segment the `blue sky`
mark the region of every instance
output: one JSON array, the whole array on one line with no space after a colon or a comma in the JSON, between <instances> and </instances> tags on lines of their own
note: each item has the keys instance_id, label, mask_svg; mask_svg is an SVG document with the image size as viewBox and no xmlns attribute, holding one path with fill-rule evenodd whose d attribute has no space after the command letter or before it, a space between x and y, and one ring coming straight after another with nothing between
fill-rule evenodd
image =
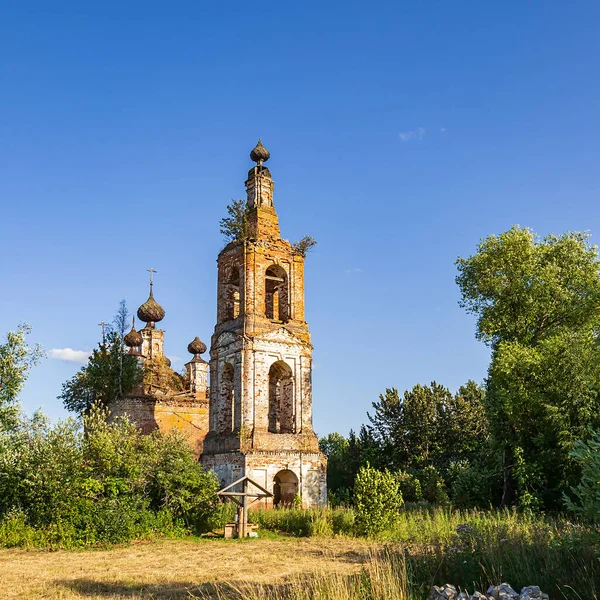
<instances>
[{"instance_id":1,"label":"blue sky","mask_svg":"<svg viewBox=\"0 0 600 600\"><path fill-rule=\"evenodd\" d=\"M479 239L517 223L541 233L589 229L596 243L600 237L599 2L299 2L291 3L119 2L4 2L0 23L0 334L24 321L33 325L32 339L51 349L91 350L99 338L99 321L110 319L123 297L133 312L147 297L147 267L157 268L155 296L165 308L166 351L178 368L187 360L186 344L198 335L208 343L216 318L216 257L223 244L218 224L230 199L243 197L249 152L259 136L270 151L276 204L284 237L294 240L311 233L319 243L306 262L306 306L314 344L314 423L319 434L359 427L371 403L388 387L405 388L434 379L454 389L469 379L484 380L489 351L474 339L474 319L458 307L454 260L474 252ZM54 418L65 414L57 397L61 386L81 365L50 357L34 370L21 398L27 412L39 406Z\"/></svg>"}]
</instances>

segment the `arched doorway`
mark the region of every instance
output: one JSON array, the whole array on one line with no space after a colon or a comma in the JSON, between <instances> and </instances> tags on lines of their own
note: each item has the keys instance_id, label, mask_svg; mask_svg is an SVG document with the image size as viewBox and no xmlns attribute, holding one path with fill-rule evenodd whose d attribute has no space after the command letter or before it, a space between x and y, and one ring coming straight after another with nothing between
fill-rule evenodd
<instances>
[{"instance_id":1,"label":"arched doorway","mask_svg":"<svg viewBox=\"0 0 600 600\"><path fill-rule=\"evenodd\" d=\"M269 372L269 401L268 424L268 431L272 433L294 433L294 417L295 413L294 398L294 389L293 374L289 365L283 361L277 361L271 365Z\"/></svg>"},{"instance_id":2,"label":"arched doorway","mask_svg":"<svg viewBox=\"0 0 600 600\"><path fill-rule=\"evenodd\" d=\"M273 492L274 496L273 501L274 506L288 506L293 505L294 500L298 492L298 478L294 472L288 469L277 472L274 478Z\"/></svg>"}]
</instances>

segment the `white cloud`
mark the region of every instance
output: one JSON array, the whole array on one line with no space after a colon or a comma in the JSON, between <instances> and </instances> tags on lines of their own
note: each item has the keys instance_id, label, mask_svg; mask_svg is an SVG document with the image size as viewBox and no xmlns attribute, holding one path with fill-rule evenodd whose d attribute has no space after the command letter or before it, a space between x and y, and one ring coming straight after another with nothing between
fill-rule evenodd
<instances>
[{"instance_id":1,"label":"white cloud","mask_svg":"<svg viewBox=\"0 0 600 600\"><path fill-rule=\"evenodd\" d=\"M415 130L407 131L399 133L399 137L401 141L406 142L413 140L422 140L426 132L426 131L423 127L419 127Z\"/></svg>"},{"instance_id":2,"label":"white cloud","mask_svg":"<svg viewBox=\"0 0 600 600\"><path fill-rule=\"evenodd\" d=\"M79 350L74 350L70 348L64 348L62 349L51 349L49 352L49 356L54 359L77 363L80 364L85 364L92 352Z\"/></svg>"},{"instance_id":3,"label":"white cloud","mask_svg":"<svg viewBox=\"0 0 600 600\"><path fill-rule=\"evenodd\" d=\"M442 127L440 130L440 132L444 133L448 131L447 130L445 127Z\"/></svg>"},{"instance_id":4,"label":"white cloud","mask_svg":"<svg viewBox=\"0 0 600 600\"><path fill-rule=\"evenodd\" d=\"M354 273L361 273L363 270L360 268L356 267L354 268L350 268L345 270L345 273L349 273L347 274Z\"/></svg>"}]
</instances>

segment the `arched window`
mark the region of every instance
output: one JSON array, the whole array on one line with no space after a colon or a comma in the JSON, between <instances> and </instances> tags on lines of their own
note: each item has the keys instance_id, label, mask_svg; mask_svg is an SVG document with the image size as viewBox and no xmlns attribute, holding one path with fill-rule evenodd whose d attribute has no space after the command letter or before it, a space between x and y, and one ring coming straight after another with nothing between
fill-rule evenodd
<instances>
[{"instance_id":1,"label":"arched window","mask_svg":"<svg viewBox=\"0 0 600 600\"><path fill-rule=\"evenodd\" d=\"M217 428L220 433L230 433L233 429L233 413L235 397L234 386L234 369L232 364L228 363L224 366L221 376L220 389L220 405L217 417Z\"/></svg>"},{"instance_id":2,"label":"arched window","mask_svg":"<svg viewBox=\"0 0 600 600\"><path fill-rule=\"evenodd\" d=\"M269 371L269 411L268 416L269 420L268 431L272 433L294 433L295 429L294 422L295 411L294 400L294 387L293 374L291 368L284 361L277 361L271 367Z\"/></svg>"},{"instance_id":3,"label":"arched window","mask_svg":"<svg viewBox=\"0 0 600 600\"><path fill-rule=\"evenodd\" d=\"M223 300L224 304L223 317L224 321L236 319L240 313L240 277L239 268L233 265L226 274L223 292Z\"/></svg>"},{"instance_id":4,"label":"arched window","mask_svg":"<svg viewBox=\"0 0 600 600\"><path fill-rule=\"evenodd\" d=\"M267 270L265 276L265 313L266 317L272 320L284 322L289 319L289 303L288 280L286 271L280 266L276 265L272 265Z\"/></svg>"}]
</instances>

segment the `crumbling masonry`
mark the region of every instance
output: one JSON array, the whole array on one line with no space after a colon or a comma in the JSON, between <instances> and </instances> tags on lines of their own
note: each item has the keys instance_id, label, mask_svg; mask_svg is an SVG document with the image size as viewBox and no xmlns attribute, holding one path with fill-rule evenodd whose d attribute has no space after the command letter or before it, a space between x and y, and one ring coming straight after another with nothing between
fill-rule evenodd
<instances>
[{"instance_id":1,"label":"crumbling masonry","mask_svg":"<svg viewBox=\"0 0 600 600\"><path fill-rule=\"evenodd\" d=\"M246 183L248 214L247 233L227 245L218 256L217 323L211 340L210 359L210 392L207 400L207 364L199 357L207 348L198 338L187 347L195 358L186 365L185 389L176 393L161 386L151 387L146 379L143 389L115 404L113 414L128 414L147 430L157 427L163 431L178 426L191 442L204 466L214 470L223 487L246 475L274 494L273 505L290 504L299 500L305 506L317 506L326 503L326 458L319 451L317 437L312 428L312 346L304 312L304 255L281 237L273 199L274 183L265 164L270 154L259 141L250 156L256 164L249 172ZM133 327L127 342L140 360L164 366L166 359L162 350L163 332L155 328L155 323L164 317L164 310L154 301L151 284L150 298L138 311L138 317L147 324L138 334Z\"/></svg>"}]
</instances>

